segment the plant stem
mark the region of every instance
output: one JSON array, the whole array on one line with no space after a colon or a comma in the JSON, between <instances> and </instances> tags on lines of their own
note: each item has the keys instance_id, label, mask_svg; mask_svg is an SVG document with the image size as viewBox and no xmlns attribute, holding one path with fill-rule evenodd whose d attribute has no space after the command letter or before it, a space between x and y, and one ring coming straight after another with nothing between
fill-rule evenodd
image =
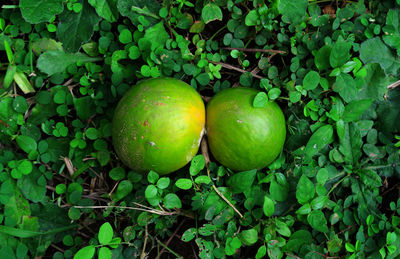
<instances>
[{"instance_id":1,"label":"plant stem","mask_svg":"<svg viewBox=\"0 0 400 259\"><path fill-rule=\"evenodd\" d=\"M329 195L336 187L340 185L340 183L344 181L348 176L349 175L346 176L341 179L336 183L335 184L330 190L327 194L328 197Z\"/></svg>"},{"instance_id":2,"label":"plant stem","mask_svg":"<svg viewBox=\"0 0 400 259\"><path fill-rule=\"evenodd\" d=\"M209 38L210 41L214 39L213 38L226 28L227 28L227 25L225 25L222 27Z\"/></svg>"},{"instance_id":3,"label":"plant stem","mask_svg":"<svg viewBox=\"0 0 400 259\"><path fill-rule=\"evenodd\" d=\"M178 254L171 249L156 238L157 243L161 245L161 246L172 254L177 258L184 258Z\"/></svg>"},{"instance_id":4,"label":"plant stem","mask_svg":"<svg viewBox=\"0 0 400 259\"><path fill-rule=\"evenodd\" d=\"M2 9L16 9L20 7L17 5L4 5L3 4Z\"/></svg>"}]
</instances>

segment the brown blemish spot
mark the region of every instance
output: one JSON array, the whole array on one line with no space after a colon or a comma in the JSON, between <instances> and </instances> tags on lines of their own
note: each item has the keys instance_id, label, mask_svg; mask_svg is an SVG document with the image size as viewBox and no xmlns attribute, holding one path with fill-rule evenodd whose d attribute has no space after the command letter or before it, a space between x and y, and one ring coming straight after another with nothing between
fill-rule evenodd
<instances>
[{"instance_id":1,"label":"brown blemish spot","mask_svg":"<svg viewBox=\"0 0 400 259\"><path fill-rule=\"evenodd\" d=\"M161 106L166 106L166 104L161 102L158 102L154 105Z\"/></svg>"},{"instance_id":2,"label":"brown blemish spot","mask_svg":"<svg viewBox=\"0 0 400 259\"><path fill-rule=\"evenodd\" d=\"M142 134L141 138L144 139L144 136Z\"/></svg>"},{"instance_id":3,"label":"brown blemish spot","mask_svg":"<svg viewBox=\"0 0 400 259\"><path fill-rule=\"evenodd\" d=\"M145 102L147 101L144 99L142 99L143 104Z\"/></svg>"},{"instance_id":4,"label":"brown blemish spot","mask_svg":"<svg viewBox=\"0 0 400 259\"><path fill-rule=\"evenodd\" d=\"M138 124L141 125L141 123L142 122L138 121Z\"/></svg>"},{"instance_id":5,"label":"brown blemish spot","mask_svg":"<svg viewBox=\"0 0 400 259\"><path fill-rule=\"evenodd\" d=\"M137 139L136 136L134 136L131 138L135 141Z\"/></svg>"},{"instance_id":6,"label":"brown blemish spot","mask_svg":"<svg viewBox=\"0 0 400 259\"><path fill-rule=\"evenodd\" d=\"M144 125L145 127L150 125L148 121L146 119L143 123L143 127Z\"/></svg>"},{"instance_id":7,"label":"brown blemish spot","mask_svg":"<svg viewBox=\"0 0 400 259\"><path fill-rule=\"evenodd\" d=\"M237 120L238 123L242 123L244 121L240 120Z\"/></svg>"}]
</instances>

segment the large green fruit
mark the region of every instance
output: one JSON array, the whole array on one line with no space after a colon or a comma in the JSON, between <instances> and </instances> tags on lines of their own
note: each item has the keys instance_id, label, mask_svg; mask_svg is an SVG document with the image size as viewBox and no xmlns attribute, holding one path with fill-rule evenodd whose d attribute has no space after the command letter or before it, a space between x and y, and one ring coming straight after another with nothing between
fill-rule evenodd
<instances>
[{"instance_id":1,"label":"large green fruit","mask_svg":"<svg viewBox=\"0 0 400 259\"><path fill-rule=\"evenodd\" d=\"M138 172L145 172L153 170L161 174L166 174L178 170L189 162L198 151L199 146L205 127L205 107L200 95L189 85L177 79L171 78L158 78L142 81L128 91L118 103L113 117L112 134L114 147L120 159L129 167Z\"/></svg>"},{"instance_id":2,"label":"large green fruit","mask_svg":"<svg viewBox=\"0 0 400 259\"><path fill-rule=\"evenodd\" d=\"M286 135L285 119L282 111L276 103L272 102L268 102L266 106L262 108L257 108L253 107L253 101L258 92L257 90L249 88L231 88L222 91L215 95L207 105L207 133L210 150L216 160L225 166L233 170L241 171L255 169L260 169L271 163L282 151Z\"/></svg>"}]
</instances>

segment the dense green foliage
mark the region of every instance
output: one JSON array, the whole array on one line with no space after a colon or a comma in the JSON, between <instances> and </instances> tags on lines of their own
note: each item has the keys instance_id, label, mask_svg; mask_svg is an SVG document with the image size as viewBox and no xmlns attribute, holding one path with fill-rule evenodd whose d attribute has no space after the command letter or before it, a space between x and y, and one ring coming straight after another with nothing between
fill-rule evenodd
<instances>
[{"instance_id":1,"label":"dense green foliage","mask_svg":"<svg viewBox=\"0 0 400 259\"><path fill-rule=\"evenodd\" d=\"M2 1L0 14L0 258L29 258L44 255L55 258L112 258L155 257L160 254L178 256L196 253L199 258L224 258L230 256L238 258L325 258L398 258L400 254L400 160L399 156L400 136L400 91L395 82L399 77L400 1L248 0L28 0L14 1ZM267 169L235 172L218 164L203 147L203 154L195 156L190 165L168 176L162 176L153 171L143 175L126 168L115 154L111 140L111 123L116 105L126 91L141 79L162 76L176 77L190 84L207 100L222 89L240 85L261 90L252 104L263 107L269 99L277 102L285 113L288 133L283 152Z\"/></svg>"}]
</instances>

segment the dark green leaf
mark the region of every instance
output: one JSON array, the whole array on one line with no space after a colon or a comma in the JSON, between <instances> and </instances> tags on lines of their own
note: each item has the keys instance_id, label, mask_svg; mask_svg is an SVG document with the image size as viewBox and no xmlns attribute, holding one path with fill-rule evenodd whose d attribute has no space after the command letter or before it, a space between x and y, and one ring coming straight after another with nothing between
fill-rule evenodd
<instances>
[{"instance_id":1,"label":"dark green leaf","mask_svg":"<svg viewBox=\"0 0 400 259\"><path fill-rule=\"evenodd\" d=\"M233 193L242 193L250 189L252 184L253 184L256 174L257 170L255 169L253 170L236 173L230 177L227 181L227 186L231 189Z\"/></svg>"},{"instance_id":2,"label":"dark green leaf","mask_svg":"<svg viewBox=\"0 0 400 259\"><path fill-rule=\"evenodd\" d=\"M118 0L117 7L121 15L129 18L132 22L136 26L140 24L139 17L145 15L146 19L149 23L149 26L156 24L159 20L159 17L155 15L158 14L161 7L158 1L154 0Z\"/></svg>"},{"instance_id":3,"label":"dark green leaf","mask_svg":"<svg viewBox=\"0 0 400 259\"><path fill-rule=\"evenodd\" d=\"M306 9L309 1L305 0L292 1L290 0L282 0L279 2L278 11L284 16L282 17L283 21L290 23L299 23L306 13Z\"/></svg>"},{"instance_id":4,"label":"dark green leaf","mask_svg":"<svg viewBox=\"0 0 400 259\"><path fill-rule=\"evenodd\" d=\"M181 201L177 195L173 193L170 193L166 195L163 200L164 206L168 209L179 209L183 206L182 205Z\"/></svg>"},{"instance_id":5,"label":"dark green leaf","mask_svg":"<svg viewBox=\"0 0 400 259\"><path fill-rule=\"evenodd\" d=\"M82 11L78 13L71 12L66 9L59 17L60 22L57 28L57 36L63 44L64 49L69 52L75 52L79 50L82 44L87 42L92 36L94 30L94 26L99 22L100 18L96 13L95 9L86 2L81 0L80 3L82 3ZM63 62L58 62L62 65Z\"/></svg>"},{"instance_id":6,"label":"dark green leaf","mask_svg":"<svg viewBox=\"0 0 400 259\"><path fill-rule=\"evenodd\" d=\"M369 108L373 101L372 99L366 99L362 100L359 100L350 102L349 104L345 106L345 109L343 115L343 121L347 122L359 120L360 116Z\"/></svg>"},{"instance_id":7,"label":"dark green leaf","mask_svg":"<svg viewBox=\"0 0 400 259\"><path fill-rule=\"evenodd\" d=\"M297 185L296 192L296 197L298 201L300 204L304 204L311 200L314 196L315 192L315 187L313 183L307 176L303 175L302 175Z\"/></svg>"},{"instance_id":8,"label":"dark green leaf","mask_svg":"<svg viewBox=\"0 0 400 259\"><path fill-rule=\"evenodd\" d=\"M22 135L18 136L17 136L16 140L20 148L26 152L27 153L31 152L32 151L37 149L37 144L35 140L31 137Z\"/></svg>"},{"instance_id":9,"label":"dark green leaf","mask_svg":"<svg viewBox=\"0 0 400 259\"><path fill-rule=\"evenodd\" d=\"M339 67L343 65L349 60L350 56L351 43L344 41L337 41L333 46L331 51L330 54L329 59L330 65L334 68Z\"/></svg>"},{"instance_id":10,"label":"dark green leaf","mask_svg":"<svg viewBox=\"0 0 400 259\"><path fill-rule=\"evenodd\" d=\"M96 10L97 14L101 17L110 22L114 22L118 19L119 15L117 7L117 1L119 0L88 0L89 4L93 6Z\"/></svg>"},{"instance_id":11,"label":"dark green leaf","mask_svg":"<svg viewBox=\"0 0 400 259\"><path fill-rule=\"evenodd\" d=\"M393 55L391 51L382 41L380 37L374 37L376 38L369 39L365 41L361 44L360 51L360 56L361 60L365 63L378 63L382 68L386 74L396 74L399 67L399 62L398 58Z\"/></svg>"},{"instance_id":12,"label":"dark green leaf","mask_svg":"<svg viewBox=\"0 0 400 259\"><path fill-rule=\"evenodd\" d=\"M330 125L325 125L320 128L312 135L307 144L305 150L305 162L309 162L314 155L315 155L323 148L327 145L333 142L333 127Z\"/></svg>"},{"instance_id":13,"label":"dark green leaf","mask_svg":"<svg viewBox=\"0 0 400 259\"><path fill-rule=\"evenodd\" d=\"M318 210L314 210L307 216L307 220L310 225L310 226L319 231L325 233L329 231L327 224L327 220L326 220L325 216L322 211Z\"/></svg>"},{"instance_id":14,"label":"dark green leaf","mask_svg":"<svg viewBox=\"0 0 400 259\"><path fill-rule=\"evenodd\" d=\"M239 238L241 241L243 245L250 246L256 243L258 239L258 234L257 230L253 228L253 229L244 230L239 233Z\"/></svg>"},{"instance_id":15,"label":"dark green leaf","mask_svg":"<svg viewBox=\"0 0 400 259\"><path fill-rule=\"evenodd\" d=\"M318 85L319 83L320 77L318 73L314 71L311 71L307 73L303 80L303 88L306 90L311 90L315 89Z\"/></svg>"},{"instance_id":16,"label":"dark green leaf","mask_svg":"<svg viewBox=\"0 0 400 259\"><path fill-rule=\"evenodd\" d=\"M29 0L20 0L19 5L23 18L28 22L35 24L42 22L47 22L56 15L63 11L63 0L37 0L33 1Z\"/></svg>"},{"instance_id":17,"label":"dark green leaf","mask_svg":"<svg viewBox=\"0 0 400 259\"><path fill-rule=\"evenodd\" d=\"M49 75L53 75L57 73L63 73L67 67L72 64L79 62L83 63L99 61L99 58L92 58L80 53L70 54L72 53L66 53L62 51L47 51L41 55L38 59L37 63L37 67L43 72ZM62 60L62 62L59 61Z\"/></svg>"}]
</instances>

